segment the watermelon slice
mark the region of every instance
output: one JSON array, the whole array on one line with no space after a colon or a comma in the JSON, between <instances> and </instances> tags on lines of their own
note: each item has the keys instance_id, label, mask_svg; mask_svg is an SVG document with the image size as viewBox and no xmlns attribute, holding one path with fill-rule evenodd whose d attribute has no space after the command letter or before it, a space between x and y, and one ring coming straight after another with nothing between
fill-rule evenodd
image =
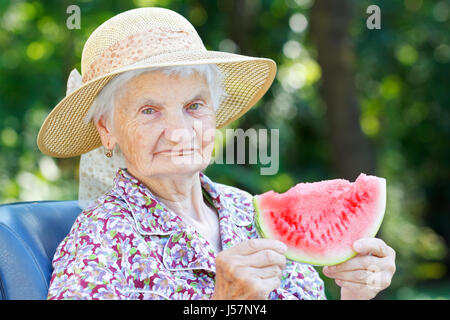
<instances>
[{"instance_id":1,"label":"watermelon slice","mask_svg":"<svg viewBox=\"0 0 450 320\"><path fill-rule=\"evenodd\" d=\"M280 240L288 246L286 257L290 259L318 266L333 265L341 263L356 255L352 248L353 242L361 238L376 236L384 216L386 201L386 182L384 178L360 174L354 183L341 179L332 180L310 183L300 183L281 194L271 191L253 197L253 201L256 212L255 219L255 225L261 237Z\"/></svg>"}]
</instances>

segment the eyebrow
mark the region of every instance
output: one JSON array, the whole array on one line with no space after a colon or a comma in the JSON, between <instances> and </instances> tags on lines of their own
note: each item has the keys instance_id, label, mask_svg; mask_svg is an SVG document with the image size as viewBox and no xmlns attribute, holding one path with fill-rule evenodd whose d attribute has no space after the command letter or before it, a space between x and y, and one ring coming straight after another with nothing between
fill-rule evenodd
<instances>
[{"instance_id":1,"label":"eyebrow","mask_svg":"<svg viewBox=\"0 0 450 320\"><path fill-rule=\"evenodd\" d=\"M208 90L205 88L203 87L199 89L193 97L187 101L186 101L182 104L186 104L191 101L194 100L207 97L208 95Z\"/></svg>"},{"instance_id":2,"label":"eyebrow","mask_svg":"<svg viewBox=\"0 0 450 320\"><path fill-rule=\"evenodd\" d=\"M206 88L202 87L200 89L196 91L194 95L189 99L182 103L184 105L191 101L205 97L208 95L208 92ZM148 104L157 106L161 106L164 104L160 102L152 99L150 98L144 98L142 103L140 105L144 104Z\"/></svg>"}]
</instances>

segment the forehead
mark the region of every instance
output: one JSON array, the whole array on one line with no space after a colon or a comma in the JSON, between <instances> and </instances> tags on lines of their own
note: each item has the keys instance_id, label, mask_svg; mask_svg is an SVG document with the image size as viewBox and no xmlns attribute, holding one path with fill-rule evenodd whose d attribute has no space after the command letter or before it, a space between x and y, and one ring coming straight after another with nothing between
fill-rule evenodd
<instances>
[{"instance_id":1,"label":"forehead","mask_svg":"<svg viewBox=\"0 0 450 320\"><path fill-rule=\"evenodd\" d=\"M134 77L124 86L125 91L135 94L141 92L151 93L157 95L166 95L170 92L172 96L177 93L189 92L196 88L201 88L208 89L208 84L205 75L195 72L188 74L178 74L176 73L168 74L158 69L157 71L145 72Z\"/></svg>"}]
</instances>

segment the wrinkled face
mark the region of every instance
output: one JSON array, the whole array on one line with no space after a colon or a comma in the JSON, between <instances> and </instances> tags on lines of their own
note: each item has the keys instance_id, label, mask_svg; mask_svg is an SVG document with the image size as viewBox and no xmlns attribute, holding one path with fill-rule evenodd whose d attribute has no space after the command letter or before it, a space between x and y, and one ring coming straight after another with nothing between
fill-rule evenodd
<instances>
[{"instance_id":1,"label":"wrinkled face","mask_svg":"<svg viewBox=\"0 0 450 320\"><path fill-rule=\"evenodd\" d=\"M196 73L187 76L167 75L160 71L142 73L129 81L119 92L115 101L115 110L113 127L110 133L99 131L103 142L107 141L111 147L117 142L125 157L129 171L139 177L152 177L160 175L189 175L204 169L209 164L213 148L216 119L206 79L203 75Z\"/></svg>"}]
</instances>

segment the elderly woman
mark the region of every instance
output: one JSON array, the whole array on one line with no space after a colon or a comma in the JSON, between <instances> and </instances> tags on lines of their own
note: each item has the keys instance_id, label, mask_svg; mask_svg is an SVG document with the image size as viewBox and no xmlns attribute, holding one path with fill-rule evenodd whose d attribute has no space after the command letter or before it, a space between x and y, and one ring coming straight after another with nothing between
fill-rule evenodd
<instances>
[{"instance_id":1,"label":"elderly woman","mask_svg":"<svg viewBox=\"0 0 450 320\"><path fill-rule=\"evenodd\" d=\"M58 157L67 157L84 154L103 145L106 159L117 153L123 154L125 165L117 170L111 188L82 211L67 236L58 247L53 262L54 269L48 295L50 299L326 299L322 280L312 266L285 259L286 246L281 242L258 238L253 222L254 211L251 194L237 188L213 182L202 172L210 162L214 141L214 131L244 114L267 91L275 75L275 65L272 60L206 50L191 24L175 12L160 8L146 8L127 11L112 18L100 26L87 41L83 53L81 86L65 97L49 115L39 133L38 144L43 153ZM395 269L394 251L379 239L360 239L354 246L359 255L344 263L324 270L326 275L336 279L343 299L369 299L388 286ZM368 267L375 265L381 280L376 286L367 284L366 278L375 272Z\"/></svg>"}]
</instances>

